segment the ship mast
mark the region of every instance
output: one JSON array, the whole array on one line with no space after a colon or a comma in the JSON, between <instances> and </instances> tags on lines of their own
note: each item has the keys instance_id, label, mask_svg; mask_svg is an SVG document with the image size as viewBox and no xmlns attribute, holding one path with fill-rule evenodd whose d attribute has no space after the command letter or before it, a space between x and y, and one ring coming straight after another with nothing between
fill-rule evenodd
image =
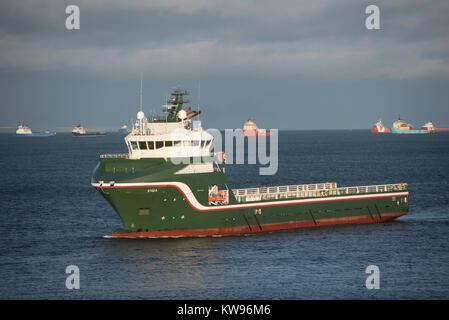
<instances>
[{"instance_id":1,"label":"ship mast","mask_svg":"<svg viewBox=\"0 0 449 320\"><path fill-rule=\"evenodd\" d=\"M198 111L198 119L199 125L201 128L200 113L200 82L199 80L198 87L198 106L197 111L198 109L197 113Z\"/></svg>"},{"instance_id":2,"label":"ship mast","mask_svg":"<svg viewBox=\"0 0 449 320\"><path fill-rule=\"evenodd\" d=\"M183 104L191 102L183 97L190 94L186 91L178 88L173 90L171 94L171 98L168 99L167 103L169 103L171 107L167 108L167 110L163 110L169 113L168 114L166 120L168 122L175 122L177 121L176 116L178 112L182 109L183 105Z\"/></svg>"},{"instance_id":3,"label":"ship mast","mask_svg":"<svg viewBox=\"0 0 449 320\"><path fill-rule=\"evenodd\" d=\"M140 110L142 113L142 107L143 109L142 102L142 90L143 92L142 86L143 78L142 80L143 76L141 72L141 76L140 91Z\"/></svg>"},{"instance_id":4,"label":"ship mast","mask_svg":"<svg viewBox=\"0 0 449 320\"><path fill-rule=\"evenodd\" d=\"M137 117L139 122L139 129L138 131L140 135L144 134L144 120L145 116L143 110L142 112L143 106L143 102L142 104L143 98L143 77L141 72L140 92L140 111L137 113Z\"/></svg>"}]
</instances>

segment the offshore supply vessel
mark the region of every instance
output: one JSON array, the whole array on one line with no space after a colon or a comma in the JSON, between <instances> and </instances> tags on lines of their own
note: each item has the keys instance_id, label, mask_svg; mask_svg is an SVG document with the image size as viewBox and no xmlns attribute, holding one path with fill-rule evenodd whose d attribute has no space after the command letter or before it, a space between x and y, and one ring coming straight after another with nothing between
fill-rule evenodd
<instances>
[{"instance_id":1,"label":"offshore supply vessel","mask_svg":"<svg viewBox=\"0 0 449 320\"><path fill-rule=\"evenodd\" d=\"M391 132L395 134L428 134L433 132L433 131L426 128L427 129L416 129L410 124L403 121L399 115L398 120L396 120L393 124L393 125L391 129Z\"/></svg>"},{"instance_id":2,"label":"offshore supply vessel","mask_svg":"<svg viewBox=\"0 0 449 320\"><path fill-rule=\"evenodd\" d=\"M279 230L353 223L375 223L388 221L408 213L408 191L406 183L345 187L338 187L336 183L326 183L231 189L221 163L222 155L211 152L213 136L203 129L198 121L192 124L191 119L200 112L184 108L187 92L177 88L171 94L168 104L163 106L166 116L148 119L142 110L142 102L132 132L124 138L128 150L127 154L106 154L100 156L100 161L94 170L91 183L116 211L122 220L123 228L114 231L108 238L132 237L174 237L244 235Z\"/></svg>"},{"instance_id":3,"label":"offshore supply vessel","mask_svg":"<svg viewBox=\"0 0 449 320\"><path fill-rule=\"evenodd\" d=\"M437 128L433 125L432 121L427 121L421 128L421 130L427 130L433 132L449 132L449 128Z\"/></svg>"},{"instance_id":4,"label":"offshore supply vessel","mask_svg":"<svg viewBox=\"0 0 449 320\"><path fill-rule=\"evenodd\" d=\"M388 128L384 126L381 120L379 120L379 121L375 123L371 130L372 133L391 133L391 129Z\"/></svg>"},{"instance_id":5,"label":"offshore supply vessel","mask_svg":"<svg viewBox=\"0 0 449 320\"><path fill-rule=\"evenodd\" d=\"M127 126L128 125L123 125L119 130L118 128L118 132L119 134L123 134L125 135L129 134L129 130Z\"/></svg>"},{"instance_id":6,"label":"offshore supply vessel","mask_svg":"<svg viewBox=\"0 0 449 320\"><path fill-rule=\"evenodd\" d=\"M431 121L426 122L420 129L416 129L410 124L403 121L399 116L397 120L393 123L393 127L390 129L384 126L381 120L375 123L371 130L372 133L385 133L406 134L426 134L440 132L449 132L449 128L436 128Z\"/></svg>"},{"instance_id":7,"label":"offshore supply vessel","mask_svg":"<svg viewBox=\"0 0 449 320\"><path fill-rule=\"evenodd\" d=\"M244 135L247 136L270 136L272 132L268 132L264 129L260 129L253 120L249 119L248 120L248 121L244 123L243 130L242 130Z\"/></svg>"},{"instance_id":8,"label":"offshore supply vessel","mask_svg":"<svg viewBox=\"0 0 449 320\"><path fill-rule=\"evenodd\" d=\"M18 136L35 137L46 137L55 136L56 134L56 132L45 131L37 132L33 132L30 128L30 127L22 123L23 124L19 125L17 129L15 134Z\"/></svg>"},{"instance_id":9,"label":"offshore supply vessel","mask_svg":"<svg viewBox=\"0 0 449 320\"><path fill-rule=\"evenodd\" d=\"M72 131L72 136L75 137L102 137L106 135L106 133L102 132L87 132L84 127L79 124L73 128Z\"/></svg>"}]
</instances>

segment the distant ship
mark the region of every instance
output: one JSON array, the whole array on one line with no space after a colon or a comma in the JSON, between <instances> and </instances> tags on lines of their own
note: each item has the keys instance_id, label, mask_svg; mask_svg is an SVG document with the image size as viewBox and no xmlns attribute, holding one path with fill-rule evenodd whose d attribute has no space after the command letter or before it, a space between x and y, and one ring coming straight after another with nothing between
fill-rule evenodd
<instances>
[{"instance_id":1,"label":"distant ship","mask_svg":"<svg viewBox=\"0 0 449 320\"><path fill-rule=\"evenodd\" d=\"M248 120L244 125L243 128L243 132L245 136L270 136L271 134L270 132L266 132L266 130L264 129L259 129L255 122L253 120L249 119Z\"/></svg>"},{"instance_id":2,"label":"distant ship","mask_svg":"<svg viewBox=\"0 0 449 320\"><path fill-rule=\"evenodd\" d=\"M375 123L371 130L372 133L391 133L391 130L383 125L381 120L379 120L379 121Z\"/></svg>"},{"instance_id":3,"label":"distant ship","mask_svg":"<svg viewBox=\"0 0 449 320\"><path fill-rule=\"evenodd\" d=\"M396 120L393 124L393 127L391 128L391 132L397 134L428 134L432 132L432 131L425 129L415 129L412 125L407 123L402 120L401 119L399 115L397 122Z\"/></svg>"},{"instance_id":4,"label":"distant ship","mask_svg":"<svg viewBox=\"0 0 449 320\"><path fill-rule=\"evenodd\" d=\"M72 135L75 137L101 137L107 135L104 133L100 132L96 132L88 133L79 123L78 125L74 127L72 131Z\"/></svg>"},{"instance_id":5,"label":"distant ship","mask_svg":"<svg viewBox=\"0 0 449 320\"><path fill-rule=\"evenodd\" d=\"M57 133L48 131L38 132L32 132L32 130L26 125L23 124L19 125L17 130L16 131L16 135L21 136L40 137L47 137L57 135L55 134Z\"/></svg>"},{"instance_id":6,"label":"distant ship","mask_svg":"<svg viewBox=\"0 0 449 320\"><path fill-rule=\"evenodd\" d=\"M428 121L430 122L426 122L421 128L423 130L428 130L432 132L449 132L449 128L435 128L432 122L433 121Z\"/></svg>"},{"instance_id":7,"label":"distant ship","mask_svg":"<svg viewBox=\"0 0 449 320\"><path fill-rule=\"evenodd\" d=\"M421 130L425 130L433 132L435 132L435 128L432 122L430 121L426 122L421 128Z\"/></svg>"},{"instance_id":8,"label":"distant ship","mask_svg":"<svg viewBox=\"0 0 449 320\"><path fill-rule=\"evenodd\" d=\"M118 133L121 134L127 134L125 135L129 134L130 131L129 131L127 126L125 125L123 125L119 130L118 128Z\"/></svg>"}]
</instances>

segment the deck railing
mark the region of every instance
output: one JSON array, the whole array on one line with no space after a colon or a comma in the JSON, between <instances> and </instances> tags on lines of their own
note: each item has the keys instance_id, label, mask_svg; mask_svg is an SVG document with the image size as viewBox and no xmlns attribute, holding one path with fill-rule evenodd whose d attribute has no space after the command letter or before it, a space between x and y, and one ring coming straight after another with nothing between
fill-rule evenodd
<instances>
[{"instance_id":1,"label":"deck railing","mask_svg":"<svg viewBox=\"0 0 449 320\"><path fill-rule=\"evenodd\" d=\"M290 186L265 187L259 188L237 189L232 190L238 202L246 202L281 199L298 198L324 197L329 196L337 196L357 194L376 193L403 191L407 190L407 184L391 184L367 186L345 187L337 188L337 183L325 183L321 184L302 185Z\"/></svg>"},{"instance_id":2,"label":"deck railing","mask_svg":"<svg viewBox=\"0 0 449 320\"><path fill-rule=\"evenodd\" d=\"M125 159L129 158L129 154L103 154L99 156L101 157L99 158L127 158Z\"/></svg>"},{"instance_id":3,"label":"deck railing","mask_svg":"<svg viewBox=\"0 0 449 320\"><path fill-rule=\"evenodd\" d=\"M311 184L299 185L291 185L283 186L265 187L251 188L237 189L232 190L236 196L258 195L283 193L309 191L324 190L333 188L337 188L337 183L334 182L330 183Z\"/></svg>"}]
</instances>

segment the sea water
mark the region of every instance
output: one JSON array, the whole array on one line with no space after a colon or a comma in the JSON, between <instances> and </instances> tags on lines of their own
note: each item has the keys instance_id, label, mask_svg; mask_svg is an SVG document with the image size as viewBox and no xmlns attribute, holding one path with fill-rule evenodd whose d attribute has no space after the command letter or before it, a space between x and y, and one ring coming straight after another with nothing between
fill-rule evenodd
<instances>
[{"instance_id":1,"label":"sea water","mask_svg":"<svg viewBox=\"0 0 449 320\"><path fill-rule=\"evenodd\" d=\"M449 133L414 135L372 134L368 131L279 131L279 169L275 176L259 176L259 165L226 165L226 173L232 187L241 187L336 182L341 186L400 183L409 183L409 214L389 223L335 226L293 230L246 236L235 236L215 238L145 239L106 239L102 237L122 227L120 218L105 200L89 183L100 154L126 152L122 135L112 133L100 138L74 138L69 134L58 133L55 137L43 138L16 137L12 134L0 134L0 299L445 299L449 298ZM80 289L67 290L65 269L70 265L76 265L80 272ZM368 290L365 284L368 275L364 272L369 265L379 266L380 289Z\"/></svg>"}]
</instances>

